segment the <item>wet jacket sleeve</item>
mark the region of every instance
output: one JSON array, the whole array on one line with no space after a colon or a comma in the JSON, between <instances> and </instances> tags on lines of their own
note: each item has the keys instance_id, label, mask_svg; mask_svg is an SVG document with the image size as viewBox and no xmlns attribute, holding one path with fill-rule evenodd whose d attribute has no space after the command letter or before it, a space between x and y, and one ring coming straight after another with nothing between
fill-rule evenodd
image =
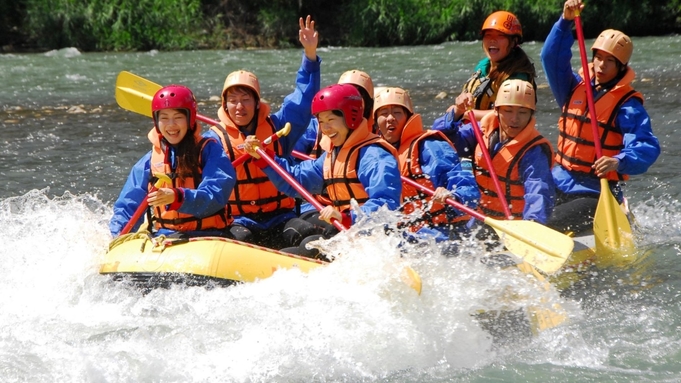
<instances>
[{"instance_id":1,"label":"wet jacket sleeve","mask_svg":"<svg viewBox=\"0 0 681 383\"><path fill-rule=\"evenodd\" d=\"M428 175L435 188L440 187L444 187L453 192L454 195L458 201L470 207L475 207L480 196L478 187L475 179L473 173L462 169L459 158L457 154L450 144L442 140L428 139L420 142L420 162L423 172Z\"/></svg>"},{"instance_id":2,"label":"wet jacket sleeve","mask_svg":"<svg viewBox=\"0 0 681 383\"><path fill-rule=\"evenodd\" d=\"M465 133L460 133L460 128L464 125L461 120L457 121L454 118L454 110L446 113L442 116L436 119L432 125L432 129L443 132L448 139L452 142L457 153L461 157L473 157L476 142L474 136L470 136ZM474 132L470 129L470 133ZM467 128L472 129L472 126Z\"/></svg>"},{"instance_id":3,"label":"wet jacket sleeve","mask_svg":"<svg viewBox=\"0 0 681 383\"><path fill-rule=\"evenodd\" d=\"M236 174L231 162L227 157L221 145L216 140L209 140L204 147L201 155L203 160L202 179L196 189L181 188L185 199L177 211L181 213L190 214L197 217L205 217L213 214L226 206L231 193L236 181Z\"/></svg>"},{"instance_id":4,"label":"wet jacket sleeve","mask_svg":"<svg viewBox=\"0 0 681 383\"><path fill-rule=\"evenodd\" d=\"M298 140L305 132L312 116L311 111L311 103L314 96L320 89L320 68L321 60L318 56L316 61L310 61L303 52L302 63L297 73L296 86L294 92L285 97L281 108L271 116L271 118L277 130L281 129L287 122L291 122L291 132L285 137L281 137L278 141L282 147L284 155L289 155L293 149L295 144Z\"/></svg>"},{"instance_id":5,"label":"wet jacket sleeve","mask_svg":"<svg viewBox=\"0 0 681 383\"><path fill-rule=\"evenodd\" d=\"M368 195L368 200L359 208L366 214L376 211L385 204L389 210L395 210L400 206L401 202L402 185L401 176L396 158L384 148L379 145L374 144L360 148L359 158L360 158L357 171L358 177ZM357 221L357 215L355 211L351 211L351 216L353 224Z\"/></svg>"},{"instance_id":6,"label":"wet jacket sleeve","mask_svg":"<svg viewBox=\"0 0 681 383\"><path fill-rule=\"evenodd\" d=\"M617 126L622 130L624 147L621 152L614 156L620 161L617 171L622 174L635 175L645 173L648 169L657 159L661 151L659 142L657 138L653 133L649 116L641 103L638 99L629 99L622 106L617 117Z\"/></svg>"},{"instance_id":7,"label":"wet jacket sleeve","mask_svg":"<svg viewBox=\"0 0 681 383\"><path fill-rule=\"evenodd\" d=\"M522 158L519 165L519 172L525 191L525 205L522 218L525 220L532 220L545 225L553 210L555 198L555 186L551 172L550 165L550 159L545 151L540 146L536 146L529 149Z\"/></svg>"},{"instance_id":8,"label":"wet jacket sleeve","mask_svg":"<svg viewBox=\"0 0 681 383\"><path fill-rule=\"evenodd\" d=\"M294 146L294 150L309 155L312 151L316 143L318 132L318 122L316 118L312 117L309 124L304 133L297 141Z\"/></svg>"},{"instance_id":9,"label":"wet jacket sleeve","mask_svg":"<svg viewBox=\"0 0 681 383\"><path fill-rule=\"evenodd\" d=\"M573 72L571 65L572 52L571 50L574 40L572 33L572 29L573 21L564 20L562 17L555 23L542 48L541 55L541 59L545 74L558 106L562 108L568 100L569 95L574 88L581 82L581 77Z\"/></svg>"},{"instance_id":10,"label":"wet jacket sleeve","mask_svg":"<svg viewBox=\"0 0 681 383\"><path fill-rule=\"evenodd\" d=\"M151 151L144 156L133 166L123 187L118 197L113 206L113 215L109 223L109 228L111 233L114 238L118 236L123 228L128 222L137 209L146 198L149 181ZM131 231L136 231L143 221L145 216L142 216L138 222L133 227Z\"/></svg>"},{"instance_id":11,"label":"wet jacket sleeve","mask_svg":"<svg viewBox=\"0 0 681 383\"><path fill-rule=\"evenodd\" d=\"M304 160L297 164L292 164L288 161L279 157L274 157L275 161L302 186L306 190L312 194L320 194L323 188L323 164L326 154L324 152L320 158L313 160ZM288 182L271 167L267 166L262 169L266 174L270 180L280 192L284 193L289 196L296 198L304 198Z\"/></svg>"}]
</instances>

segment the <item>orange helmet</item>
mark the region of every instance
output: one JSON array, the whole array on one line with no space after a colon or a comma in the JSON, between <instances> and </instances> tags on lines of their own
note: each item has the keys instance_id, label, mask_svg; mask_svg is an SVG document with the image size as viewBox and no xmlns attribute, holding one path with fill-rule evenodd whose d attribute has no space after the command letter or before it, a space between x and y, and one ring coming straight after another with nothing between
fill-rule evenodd
<instances>
[{"instance_id":1,"label":"orange helmet","mask_svg":"<svg viewBox=\"0 0 681 383\"><path fill-rule=\"evenodd\" d=\"M498 91L495 103L495 107L504 106L518 106L528 108L532 110L536 110L535 91L533 86L531 83L524 80L516 79L506 79L501 85Z\"/></svg>"},{"instance_id":2,"label":"orange helmet","mask_svg":"<svg viewBox=\"0 0 681 383\"><path fill-rule=\"evenodd\" d=\"M370 97L374 95L374 88L372 80L370 76L365 72L358 70L350 70L343 73L338 80L338 84L351 84L356 85L364 89Z\"/></svg>"},{"instance_id":3,"label":"orange helmet","mask_svg":"<svg viewBox=\"0 0 681 383\"><path fill-rule=\"evenodd\" d=\"M602 32L594 42L591 48L592 51L597 49L603 51L612 55L622 63L622 64L627 65L633 52L633 44L630 38L620 31L612 29L607 29Z\"/></svg>"},{"instance_id":4,"label":"orange helmet","mask_svg":"<svg viewBox=\"0 0 681 383\"><path fill-rule=\"evenodd\" d=\"M413 114L413 103L409 95L405 90L398 87L385 87L380 92L375 95L373 113L375 113L382 107L389 105L398 105L403 107Z\"/></svg>"},{"instance_id":5,"label":"orange helmet","mask_svg":"<svg viewBox=\"0 0 681 383\"><path fill-rule=\"evenodd\" d=\"M260 99L260 87L259 82L257 78L253 73L243 70L239 70L231 73L226 77L223 88L221 97L223 106L224 108L225 102L225 98L227 89L234 86L243 86L253 90L255 93L257 98Z\"/></svg>"},{"instance_id":6,"label":"orange helmet","mask_svg":"<svg viewBox=\"0 0 681 383\"><path fill-rule=\"evenodd\" d=\"M496 30L510 36L517 36L519 40L518 43L522 42L522 27L517 17L512 13L505 11L498 11L489 15L484 22L480 32L484 35L484 31L489 29Z\"/></svg>"}]
</instances>

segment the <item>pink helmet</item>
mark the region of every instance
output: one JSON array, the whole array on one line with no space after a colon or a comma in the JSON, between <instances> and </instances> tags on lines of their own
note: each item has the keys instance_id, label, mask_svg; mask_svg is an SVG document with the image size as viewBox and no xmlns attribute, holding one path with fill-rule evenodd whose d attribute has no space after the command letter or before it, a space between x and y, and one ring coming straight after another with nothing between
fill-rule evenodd
<instances>
[{"instance_id":1,"label":"pink helmet","mask_svg":"<svg viewBox=\"0 0 681 383\"><path fill-rule=\"evenodd\" d=\"M170 108L175 109L182 109L187 111L189 127L192 131L195 127L197 112L197 104L194 95L190 89L181 85L169 85L157 91L153 97L151 107L155 123L158 127L157 120L157 112L162 109Z\"/></svg>"},{"instance_id":2,"label":"pink helmet","mask_svg":"<svg viewBox=\"0 0 681 383\"><path fill-rule=\"evenodd\" d=\"M341 111L344 117L346 125L352 130L356 129L361 125L363 118L364 106L364 102L362 97L358 90L352 84L334 84L322 89L313 97L311 109L312 114L316 116L321 112L326 111L337 110Z\"/></svg>"}]
</instances>

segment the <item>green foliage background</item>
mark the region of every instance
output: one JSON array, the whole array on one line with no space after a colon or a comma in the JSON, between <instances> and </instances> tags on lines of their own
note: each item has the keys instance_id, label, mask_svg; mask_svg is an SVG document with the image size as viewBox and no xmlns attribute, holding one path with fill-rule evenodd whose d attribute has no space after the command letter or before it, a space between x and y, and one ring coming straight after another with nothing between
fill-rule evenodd
<instances>
[{"instance_id":1,"label":"green foliage background","mask_svg":"<svg viewBox=\"0 0 681 383\"><path fill-rule=\"evenodd\" d=\"M523 25L525 40L543 40L562 11L563 1L543 0L348 0L323 1L301 0L0 0L0 38L2 50L40 50L75 47L85 51L204 49L220 49L244 47L285 47L297 44L298 17L310 14L317 23L322 45L363 46L380 46L430 44L454 40L471 40L479 38L479 29L487 15L496 10L509 10L517 15ZM593 37L606 28L620 29L631 35L657 35L681 32L681 0L664 1L658 0L589 0L583 16L586 37Z\"/></svg>"}]
</instances>

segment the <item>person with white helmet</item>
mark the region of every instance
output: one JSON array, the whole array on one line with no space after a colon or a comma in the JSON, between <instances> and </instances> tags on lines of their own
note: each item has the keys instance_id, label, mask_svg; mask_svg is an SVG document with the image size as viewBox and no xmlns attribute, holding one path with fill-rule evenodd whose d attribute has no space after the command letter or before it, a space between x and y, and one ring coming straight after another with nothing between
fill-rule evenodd
<instances>
[{"instance_id":1,"label":"person with white helmet","mask_svg":"<svg viewBox=\"0 0 681 383\"><path fill-rule=\"evenodd\" d=\"M330 222L335 219L341 222L346 228L357 222L358 216L351 208L351 200L355 200L364 214L371 214L383 206L395 211L399 206L402 187L395 151L391 145L368 129L367 121L364 117L364 102L358 90L350 84L334 84L319 91L312 101L312 112L319 121L320 130L330 139L330 146L319 158L304 161L292 166L287 160L276 156L275 160L310 193L319 194L325 187L331 203L316 214L307 217L304 222L299 218L289 221L286 227L293 230L302 227L306 229L296 237L290 236L290 247L281 250L307 256L315 256L319 253L314 250L310 251L304 247L306 243L322 236L328 237L338 232ZM293 187L263 160L254 161L280 190L291 196L299 196ZM249 136L245 149L253 156L259 158L253 147L260 147L260 140ZM315 225L315 230L311 232L306 230L311 224Z\"/></svg>"},{"instance_id":2,"label":"person with white helmet","mask_svg":"<svg viewBox=\"0 0 681 383\"><path fill-rule=\"evenodd\" d=\"M213 235L230 236L228 230L232 220L225 206L234 186L236 177L234 169L217 140L201 134L200 126L197 121L197 104L192 91L182 85L170 85L161 89L153 96L151 106L154 125L148 135L153 148L134 165L121 192L113 207L113 214L109 226L112 236L117 237L145 200L151 208L148 212L150 231L156 234L171 234L180 232L191 235ZM157 188L155 184L159 178L166 179L168 183ZM141 219L132 226L135 231L142 224Z\"/></svg>"},{"instance_id":3,"label":"person with white helmet","mask_svg":"<svg viewBox=\"0 0 681 383\"><path fill-rule=\"evenodd\" d=\"M470 207L475 207L480 196L473 173L463 169L458 156L451 143L441 131L424 130L421 115L414 112L414 105L408 92L399 87L383 87L374 97L374 116L380 135L396 149L401 175L411 179L432 190L436 190L436 195L443 193ZM432 235L437 239L445 239L456 238L457 231L463 231L470 217L445 204L431 201L431 197L419 192L415 187L404 184L402 191L403 204L400 209L407 215L409 228L413 232ZM418 217L408 216L413 212L420 212Z\"/></svg>"},{"instance_id":4,"label":"person with white helmet","mask_svg":"<svg viewBox=\"0 0 681 383\"><path fill-rule=\"evenodd\" d=\"M520 79L530 82L535 86L536 71L532 62L521 46L523 39L522 25L519 20L513 13L506 11L495 11L485 19L480 31L482 47L486 57L477 64L472 75L464 85L461 93L443 116L435 120L433 129L443 131L451 139L449 132L456 121L468 119L467 110L462 108L462 100L471 96L473 101L471 106L477 121L481 120L483 116L490 112L494 107L499 87L507 79ZM466 153L458 152L461 157L470 157L473 153ZM458 150L458 143L452 140Z\"/></svg>"},{"instance_id":5,"label":"person with white helmet","mask_svg":"<svg viewBox=\"0 0 681 383\"><path fill-rule=\"evenodd\" d=\"M530 220L545 224L551 215L554 204L555 189L551 172L553 149L549 141L540 134L535 126L536 99L534 86L529 82L517 79L508 79L500 85L493 112L484 116L480 123L484 145L489 152L492 163L487 163L473 131L474 127L471 123L464 124L460 122L456 126L456 139L465 144L465 150L474 154L474 169L481 196L478 208L484 215L497 219L506 219L503 204L500 198L505 198L514 219ZM490 172L496 172L503 195L498 194ZM461 107L466 108L473 104L472 96L463 100Z\"/></svg>"},{"instance_id":6,"label":"person with white helmet","mask_svg":"<svg viewBox=\"0 0 681 383\"><path fill-rule=\"evenodd\" d=\"M659 142L653 133L649 116L643 105L643 96L631 86L635 74L629 64L633 50L633 44L630 38L620 31L609 29L602 32L590 47L593 54L589 68L598 123L602 157L597 158L582 71L575 73L571 66L571 49L574 42L572 30L576 13L585 7L581 0L569 0L564 3L563 13L550 32L541 51L541 59L550 87L561 110L558 126L559 135L553 175L557 188L556 210L549 225L557 230L570 231L577 233L591 228L601 189L600 178L605 176L609 181L610 187L619 202L623 201L622 186L629 176L645 173L661 154Z\"/></svg>"},{"instance_id":7,"label":"person with white helmet","mask_svg":"<svg viewBox=\"0 0 681 383\"><path fill-rule=\"evenodd\" d=\"M305 19L299 18L299 40L304 48L302 63L297 73L295 90L285 98L278 112L271 113L270 105L262 100L259 81L255 74L244 70L237 70L228 75L223 86L221 107L217 110L221 125L211 127L212 134L220 140L229 158L233 161L244 153L244 142L247 136L253 135L263 140L284 127L286 123L292 124L290 133L267 146L279 155L285 157L290 155L298 139L302 136L312 117L310 107L312 99L320 88L320 60L316 53L318 40L314 21L309 16ZM278 249L284 241L280 235L287 221L297 216L295 209L296 203L294 199L278 191L262 171L249 160L236 168L237 176L237 183L229 200L229 208L235 220L230 230L236 239Z\"/></svg>"}]
</instances>

